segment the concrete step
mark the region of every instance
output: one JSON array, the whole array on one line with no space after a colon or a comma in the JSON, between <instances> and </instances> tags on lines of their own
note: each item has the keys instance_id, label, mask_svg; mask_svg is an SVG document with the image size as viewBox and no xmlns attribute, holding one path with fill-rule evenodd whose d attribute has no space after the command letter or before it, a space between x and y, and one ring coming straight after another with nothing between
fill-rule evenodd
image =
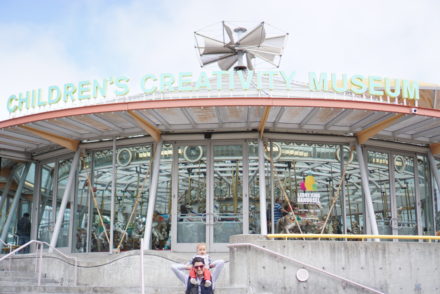
<instances>
[{"instance_id":1,"label":"concrete step","mask_svg":"<svg viewBox=\"0 0 440 294\"><path fill-rule=\"evenodd\" d=\"M65 293L74 294L88 294L97 293L120 294L141 294L141 288L132 288L126 287L122 288L114 287L91 287L83 286L73 287L51 286L5 286L0 288L0 293L3 294L15 293L30 294L38 294L42 293L59 294ZM145 287L145 293L150 294L180 294L184 293L184 287ZM214 294L247 294L247 288L234 287L217 287Z\"/></svg>"},{"instance_id":2,"label":"concrete step","mask_svg":"<svg viewBox=\"0 0 440 294\"><path fill-rule=\"evenodd\" d=\"M21 286L19 285L28 286L33 286L38 284L38 280L37 273L33 272L8 271L2 271L0 274L0 287L9 286ZM49 279L42 276L41 279L41 285L59 285L60 283L53 279Z\"/></svg>"},{"instance_id":3,"label":"concrete step","mask_svg":"<svg viewBox=\"0 0 440 294\"><path fill-rule=\"evenodd\" d=\"M3 278L8 279L12 277L15 278L27 278L36 277L37 275L37 273L36 272L24 271L8 271L4 270L6 271L0 271L0 279Z\"/></svg>"},{"instance_id":4,"label":"concrete step","mask_svg":"<svg viewBox=\"0 0 440 294\"><path fill-rule=\"evenodd\" d=\"M17 278L19 279L7 280L1 280L0 278L0 287L9 286L33 286L38 285L38 279L36 278L28 278L22 279L24 278ZM60 285L60 283L54 280L48 279L41 279L41 285Z\"/></svg>"}]
</instances>

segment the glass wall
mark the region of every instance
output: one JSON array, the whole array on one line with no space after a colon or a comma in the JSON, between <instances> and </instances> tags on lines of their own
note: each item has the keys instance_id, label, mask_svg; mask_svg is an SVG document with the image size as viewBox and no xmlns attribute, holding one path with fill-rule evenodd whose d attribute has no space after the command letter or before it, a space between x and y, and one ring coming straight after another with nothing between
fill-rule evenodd
<instances>
[{"instance_id":1,"label":"glass wall","mask_svg":"<svg viewBox=\"0 0 440 294\"><path fill-rule=\"evenodd\" d=\"M152 249L167 250L171 249L171 221L172 217L171 213L172 203L172 171L173 149L173 144L163 144L161 153L158 185L157 190L155 207L152 226L152 234L151 238L152 242Z\"/></svg>"},{"instance_id":2,"label":"glass wall","mask_svg":"<svg viewBox=\"0 0 440 294\"><path fill-rule=\"evenodd\" d=\"M162 148L157 192L153 220L151 243L153 250L171 249L171 230L175 235L174 245L184 246L199 242L218 243L227 243L231 235L241 234L248 229L250 234L260 234L259 174L258 145L256 141L237 140L226 143L214 140L209 142L173 143L164 143ZM363 191L356 153L348 145L308 143L275 140L265 143L266 196L268 223L268 232L293 233L348 233L355 234L368 233L366 224ZM67 204L57 246L66 248L72 240L74 252L107 252L112 248L122 250L138 249L144 233L152 169L152 145L139 145L132 146L119 146L114 153L112 148L88 151L81 157L75 191ZM404 235L422 233L432 235L440 226L438 192L437 187L431 183L430 166L425 155L385 149L366 149L370 190L379 233ZM39 240L50 242L55 222L56 212L59 208L71 168L72 159L64 157L40 164L41 169L37 234ZM30 210L30 196L24 196L17 212L21 214ZM112 187L115 178L114 219L111 219ZM24 195L32 192L32 184L31 180L26 185ZM114 226L112 247L110 243L112 221ZM173 232L171 225L173 218L176 225ZM244 201L247 192L249 202ZM242 228L248 221L249 227ZM74 228L69 226L73 220ZM249 215L245 221L243 215Z\"/></svg>"},{"instance_id":3,"label":"glass wall","mask_svg":"<svg viewBox=\"0 0 440 294\"><path fill-rule=\"evenodd\" d=\"M149 190L151 178L152 150L151 145L139 146L117 148L116 159L116 181L115 218L114 247L118 250L131 250L140 248L140 240L143 236L148 205ZM111 195L108 182L102 174L103 179L102 184L107 183L105 195L108 195L105 207L110 208L110 199ZM112 174L112 170L106 167L104 173L108 173L109 178Z\"/></svg>"},{"instance_id":4,"label":"glass wall","mask_svg":"<svg viewBox=\"0 0 440 294\"><path fill-rule=\"evenodd\" d=\"M55 214L53 210L54 183L55 171L55 163L53 162L41 165L40 197L40 202L38 221L37 239L43 241L50 243L52 233L55 222Z\"/></svg>"},{"instance_id":5,"label":"glass wall","mask_svg":"<svg viewBox=\"0 0 440 294\"><path fill-rule=\"evenodd\" d=\"M56 196L56 215L59 210L65 190L70 170L71 169L72 159L66 159L58 161L57 191ZM73 193L69 193L69 196L66 208L65 209L62 223L58 237L57 243L57 247L69 247L69 230L70 226L71 210L74 198L73 197Z\"/></svg>"},{"instance_id":6,"label":"glass wall","mask_svg":"<svg viewBox=\"0 0 440 294\"><path fill-rule=\"evenodd\" d=\"M242 234L243 230L243 145L213 145L214 167L213 171L214 175L214 243L228 243L230 235Z\"/></svg>"},{"instance_id":7,"label":"glass wall","mask_svg":"<svg viewBox=\"0 0 440 294\"><path fill-rule=\"evenodd\" d=\"M426 234L434 234L434 219L433 202L429 163L426 156L413 154L405 154L400 152L388 151L376 151L368 150L368 163L370 186L379 234L409 235ZM420 206L416 204L420 198ZM417 222L420 217L420 224Z\"/></svg>"},{"instance_id":8,"label":"glass wall","mask_svg":"<svg viewBox=\"0 0 440 294\"><path fill-rule=\"evenodd\" d=\"M248 159L249 171L248 178L249 212L249 234L258 234L261 232L260 225L260 211L259 192L260 194L259 185L259 181L258 148L258 143L252 141L248 143ZM268 218L270 215L270 211L269 209L267 216ZM268 220L268 226L271 222ZM267 203L269 206L270 202ZM270 230L267 231L270 232Z\"/></svg>"},{"instance_id":9,"label":"glass wall","mask_svg":"<svg viewBox=\"0 0 440 294\"><path fill-rule=\"evenodd\" d=\"M427 157L423 155L418 155L417 158L418 178L420 195L421 211L421 224L422 230L424 235L434 235L435 231L434 224L434 204L432 194L432 188L430 182L430 172L429 163Z\"/></svg>"},{"instance_id":10,"label":"glass wall","mask_svg":"<svg viewBox=\"0 0 440 294\"><path fill-rule=\"evenodd\" d=\"M113 160L113 149L106 149L93 152L93 168L92 172L86 175L86 182L89 187L89 204L91 207L91 219L89 219L91 228L90 235L91 239L90 244L90 251L95 252L108 252L110 245L110 233L111 213L111 200L113 176L113 168L112 164Z\"/></svg>"},{"instance_id":11,"label":"glass wall","mask_svg":"<svg viewBox=\"0 0 440 294\"><path fill-rule=\"evenodd\" d=\"M177 208L178 212L177 235L177 243L195 243L206 242L206 214L207 164L207 147L204 145L187 145L178 147L178 202Z\"/></svg>"},{"instance_id":12,"label":"glass wall","mask_svg":"<svg viewBox=\"0 0 440 294\"><path fill-rule=\"evenodd\" d=\"M31 214L31 208L33 189L33 180L35 176L35 164L31 164L25 180L21 195L17 206L15 211L12 211L13 215L5 240L7 242L14 244L19 244L18 240L17 229L17 225L19 221L25 213ZM19 164L14 176L13 181L18 184L23 176L25 169L25 164ZM6 200L5 207L6 205L6 212L10 214L13 203L13 198L9 201ZM0 231L2 234L3 225L6 225L7 215L5 215L4 222L1 227ZM15 198L15 193L13 193L13 194Z\"/></svg>"},{"instance_id":13,"label":"glass wall","mask_svg":"<svg viewBox=\"0 0 440 294\"><path fill-rule=\"evenodd\" d=\"M344 233L353 234L363 234L365 231L365 221L362 183L356 151L349 148L349 146L344 146L340 151L336 153L337 157L340 152L342 153L340 158L344 158L343 163L346 168L343 185L344 189L343 196L345 200L345 204L346 224Z\"/></svg>"},{"instance_id":14,"label":"glass wall","mask_svg":"<svg viewBox=\"0 0 440 294\"><path fill-rule=\"evenodd\" d=\"M368 151L368 156L369 186L377 223L379 234L389 235L393 234L392 227L391 193L389 167L389 154L384 152Z\"/></svg>"},{"instance_id":15,"label":"glass wall","mask_svg":"<svg viewBox=\"0 0 440 294\"><path fill-rule=\"evenodd\" d=\"M416 201L415 180L414 157L405 155L393 154L394 176L394 185L396 201L397 216L398 234L401 235L417 235L417 224Z\"/></svg>"},{"instance_id":16,"label":"glass wall","mask_svg":"<svg viewBox=\"0 0 440 294\"><path fill-rule=\"evenodd\" d=\"M437 183L435 183L433 191L434 197L435 203L434 201L435 219L435 224L436 234L440 235L440 188L439 188ZM438 172L440 173L440 159L436 159L436 164Z\"/></svg>"},{"instance_id":17,"label":"glass wall","mask_svg":"<svg viewBox=\"0 0 440 294\"><path fill-rule=\"evenodd\" d=\"M74 234L74 251L79 252L88 252L90 247L90 233L88 229L89 227L89 218L90 214L89 209L89 203L91 199L89 196L91 184L90 180L91 182L91 174L93 158L93 152L89 152L82 156L81 158L77 175L76 206L76 210L74 226L75 227Z\"/></svg>"},{"instance_id":18,"label":"glass wall","mask_svg":"<svg viewBox=\"0 0 440 294\"><path fill-rule=\"evenodd\" d=\"M266 146L265 157L270 166L265 168L271 175L267 177L270 184L268 191L271 195L270 200L274 205L273 216L274 220L273 224L275 232L289 233L333 233L338 234L343 232L345 223L343 207L344 207L344 192L345 179L354 174L353 167L352 153L344 155L340 145L322 144L308 144L281 142L272 142L271 146ZM353 214L357 213L355 209L361 209L360 201L353 197L350 201L350 205L353 210ZM341 177L343 168L347 170L344 177ZM341 161L341 157L346 159Z\"/></svg>"}]
</instances>

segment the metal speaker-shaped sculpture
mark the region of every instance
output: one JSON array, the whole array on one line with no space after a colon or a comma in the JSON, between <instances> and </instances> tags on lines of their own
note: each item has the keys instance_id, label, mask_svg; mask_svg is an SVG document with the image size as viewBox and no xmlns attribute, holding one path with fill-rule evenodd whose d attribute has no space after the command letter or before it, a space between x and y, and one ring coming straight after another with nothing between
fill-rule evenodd
<instances>
[{"instance_id":1,"label":"metal speaker-shaped sculpture","mask_svg":"<svg viewBox=\"0 0 440 294\"><path fill-rule=\"evenodd\" d=\"M202 67L216 62L221 70L226 71L233 67L236 70L254 70L254 62L258 59L278 68L288 34L286 32L280 35L278 29L275 35L272 33L273 27L268 31L268 24L262 22L249 31L244 26L236 26L233 30L231 27L234 23L227 23L223 20L221 34L217 36L209 36L220 32L220 30L211 31L203 30L195 32L196 46L200 59Z\"/></svg>"}]
</instances>

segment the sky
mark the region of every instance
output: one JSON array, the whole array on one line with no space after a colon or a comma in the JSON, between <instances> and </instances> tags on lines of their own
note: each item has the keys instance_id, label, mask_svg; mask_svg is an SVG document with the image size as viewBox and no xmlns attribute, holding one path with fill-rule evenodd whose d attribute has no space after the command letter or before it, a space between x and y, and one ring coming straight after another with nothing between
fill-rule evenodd
<instances>
[{"instance_id":1,"label":"sky","mask_svg":"<svg viewBox=\"0 0 440 294\"><path fill-rule=\"evenodd\" d=\"M52 0L0 0L0 120L7 119L6 102L9 96L23 91L68 83L123 75L137 79L147 73L172 73L201 71L194 44L194 32L212 24L218 24L222 21L245 21L256 24L263 21L290 34L281 62L280 70L297 72L297 79L305 81L308 72L319 72L373 75L440 84L440 0L369 0L365 1L351 0L283 0L262 1L258 0L224 0L220 1L200 0L173 1L169 0L154 1L79 0L72 1Z\"/></svg>"}]
</instances>

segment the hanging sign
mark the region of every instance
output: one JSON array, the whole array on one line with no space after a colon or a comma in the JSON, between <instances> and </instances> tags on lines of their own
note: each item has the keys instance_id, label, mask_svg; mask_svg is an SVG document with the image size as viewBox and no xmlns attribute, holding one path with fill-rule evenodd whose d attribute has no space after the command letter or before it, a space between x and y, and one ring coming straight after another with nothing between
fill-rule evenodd
<instances>
[{"instance_id":1,"label":"hanging sign","mask_svg":"<svg viewBox=\"0 0 440 294\"><path fill-rule=\"evenodd\" d=\"M9 114L26 114L50 110L54 108L65 108L96 104L98 101L114 99L110 102L119 102L115 98L131 95L133 91L137 94L142 93L140 100L159 99L148 95L167 93L177 93L197 91L229 91L240 90L244 91L251 90L292 90L299 85L294 82L295 72L275 71L234 71L216 71L209 73L203 71L198 73L184 72L176 74L168 73L154 74L148 73L138 79L133 80L126 76L119 76L95 80L86 80L75 83L67 83L63 85L52 85L48 87L28 90L12 94L6 99L0 99L0 101L6 101L6 109ZM367 95L373 97L388 97L415 100L419 100L419 84L414 81L385 78L374 76L352 75L353 76L310 72L308 76L308 90L312 92L331 92L339 94Z\"/></svg>"},{"instance_id":2,"label":"hanging sign","mask_svg":"<svg viewBox=\"0 0 440 294\"><path fill-rule=\"evenodd\" d=\"M300 183L300 188L303 192L298 193L297 202L300 204L315 204L320 205L320 193L315 192L313 192L317 190L317 185L313 176L310 175L306 177L304 181Z\"/></svg>"}]
</instances>

